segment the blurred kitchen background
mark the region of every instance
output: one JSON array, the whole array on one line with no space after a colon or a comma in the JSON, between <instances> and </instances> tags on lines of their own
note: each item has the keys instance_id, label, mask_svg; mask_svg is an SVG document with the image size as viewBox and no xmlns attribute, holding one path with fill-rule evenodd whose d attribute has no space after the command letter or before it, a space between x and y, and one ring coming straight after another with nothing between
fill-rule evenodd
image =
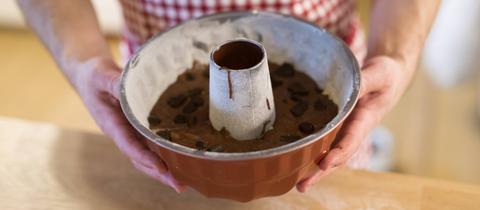
<instances>
[{"instance_id":1,"label":"blurred kitchen background","mask_svg":"<svg viewBox=\"0 0 480 210\"><path fill-rule=\"evenodd\" d=\"M373 137L387 143L376 145L387 154L380 154L380 160L388 160L376 164L390 167L392 171L471 183L480 184L480 26L480 0L444 0L440 12L425 49L419 69L410 87L398 105L384 120L383 128L376 131ZM20 118L26 120L52 123L66 128L83 130L91 132L100 132L79 98L67 82L37 38L26 27L14 0L3 0L0 10L0 117ZM93 0L100 22L115 55L118 60L118 35L122 25L122 18L117 0ZM357 1L363 23L367 25L370 1ZM391 145L394 152L388 152Z\"/></svg>"}]
</instances>

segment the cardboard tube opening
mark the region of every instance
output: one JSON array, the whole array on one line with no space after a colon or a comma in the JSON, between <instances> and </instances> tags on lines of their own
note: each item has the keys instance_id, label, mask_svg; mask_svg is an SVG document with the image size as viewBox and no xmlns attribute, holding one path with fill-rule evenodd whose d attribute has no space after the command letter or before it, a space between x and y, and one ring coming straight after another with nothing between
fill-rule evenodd
<instances>
[{"instance_id":1,"label":"cardboard tube opening","mask_svg":"<svg viewBox=\"0 0 480 210\"><path fill-rule=\"evenodd\" d=\"M217 49L213 53L213 61L220 67L232 70L237 70L248 69L253 67L259 64L263 60L265 52L263 48L257 44L247 40L235 40L223 44Z\"/></svg>"}]
</instances>

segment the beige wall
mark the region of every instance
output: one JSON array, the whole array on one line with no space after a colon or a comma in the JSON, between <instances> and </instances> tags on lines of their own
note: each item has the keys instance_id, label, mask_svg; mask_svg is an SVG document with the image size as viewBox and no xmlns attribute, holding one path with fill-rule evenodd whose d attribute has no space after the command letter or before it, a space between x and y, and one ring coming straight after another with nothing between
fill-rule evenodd
<instances>
[{"instance_id":1,"label":"beige wall","mask_svg":"<svg viewBox=\"0 0 480 210\"><path fill-rule=\"evenodd\" d=\"M121 29L122 20L120 8L118 4L118 0L91 0L97 12L101 26L103 31L109 34L118 34ZM25 26L22 16L19 9L16 4L16 0L2 0L0 8L0 26L3 27L24 28Z\"/></svg>"}]
</instances>

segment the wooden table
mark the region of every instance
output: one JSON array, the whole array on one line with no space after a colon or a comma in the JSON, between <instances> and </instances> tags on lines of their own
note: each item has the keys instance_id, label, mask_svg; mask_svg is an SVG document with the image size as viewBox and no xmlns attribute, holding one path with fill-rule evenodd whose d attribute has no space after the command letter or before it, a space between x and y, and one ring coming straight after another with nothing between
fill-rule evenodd
<instances>
[{"instance_id":1,"label":"wooden table","mask_svg":"<svg viewBox=\"0 0 480 210\"><path fill-rule=\"evenodd\" d=\"M103 209L183 209L187 210L204 209L331 209L418 209L426 210L451 209L457 210L480 209L480 187L397 174L372 172L343 169L326 178L303 194L294 190L280 197L266 198L247 203L241 203L219 199L209 199L191 190L180 195L136 171L127 159L118 151L110 140L101 135L62 129L56 126L0 117L0 210L47 209Z\"/></svg>"}]
</instances>

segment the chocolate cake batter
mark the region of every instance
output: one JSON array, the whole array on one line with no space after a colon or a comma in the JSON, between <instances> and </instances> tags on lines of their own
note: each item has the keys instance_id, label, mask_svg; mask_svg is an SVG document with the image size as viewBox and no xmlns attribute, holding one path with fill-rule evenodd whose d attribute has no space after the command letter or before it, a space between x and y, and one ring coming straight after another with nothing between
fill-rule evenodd
<instances>
[{"instance_id":1,"label":"chocolate cake batter","mask_svg":"<svg viewBox=\"0 0 480 210\"><path fill-rule=\"evenodd\" d=\"M287 63L280 66L275 64L269 63L273 93L275 101L264 101L268 105L275 102L276 116L274 129L266 132L263 137L253 140L238 141L229 136L225 130L217 131L212 127L209 121L209 70L208 65L201 65L196 62L192 68L178 76L177 80L165 90L154 106L148 119L151 129L161 136L176 143L199 150L221 152L244 152L262 150L276 147L293 142L321 129L337 115L339 109L316 84L312 79L305 74L294 70L292 65Z\"/></svg>"}]
</instances>

